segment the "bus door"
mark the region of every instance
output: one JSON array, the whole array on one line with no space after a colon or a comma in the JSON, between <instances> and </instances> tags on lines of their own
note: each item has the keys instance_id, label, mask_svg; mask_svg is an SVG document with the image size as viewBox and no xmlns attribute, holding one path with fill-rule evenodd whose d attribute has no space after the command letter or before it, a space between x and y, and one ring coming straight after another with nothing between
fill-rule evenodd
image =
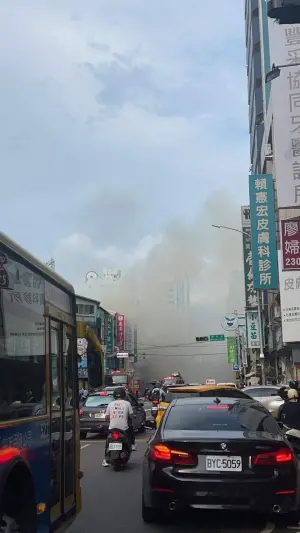
<instances>
[{"instance_id":1,"label":"bus door","mask_svg":"<svg viewBox=\"0 0 300 533\"><path fill-rule=\"evenodd\" d=\"M75 416L76 396L74 360L72 335L76 334L75 329L64 323L54 320L49 320L50 324L49 330L50 376L50 408L51 430L51 509L50 514L51 522L56 522L75 505L75 424Z\"/></svg>"}]
</instances>

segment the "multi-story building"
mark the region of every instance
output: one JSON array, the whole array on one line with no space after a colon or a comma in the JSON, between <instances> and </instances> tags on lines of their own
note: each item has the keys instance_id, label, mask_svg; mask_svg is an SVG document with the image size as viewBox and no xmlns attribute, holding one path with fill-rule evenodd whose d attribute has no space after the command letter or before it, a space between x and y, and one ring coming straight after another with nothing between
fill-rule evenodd
<instances>
[{"instance_id":1,"label":"multi-story building","mask_svg":"<svg viewBox=\"0 0 300 533\"><path fill-rule=\"evenodd\" d=\"M276 176L276 170L274 164L274 128L272 98L272 83L265 83L266 74L272 69L269 36L269 22L267 14L267 2L263 0L245 0L245 23L247 60L249 119L251 174L268 173L273 174L275 181L276 225L278 250L281 246L280 237L280 220L287 219L299 218L299 209L277 209ZM293 362L300 361L300 352L297 346L284 345L282 338L280 297L279 290L266 292L263 297L264 305L266 356L266 365L273 364L276 369L277 377L285 380L293 376Z\"/></svg>"}]
</instances>

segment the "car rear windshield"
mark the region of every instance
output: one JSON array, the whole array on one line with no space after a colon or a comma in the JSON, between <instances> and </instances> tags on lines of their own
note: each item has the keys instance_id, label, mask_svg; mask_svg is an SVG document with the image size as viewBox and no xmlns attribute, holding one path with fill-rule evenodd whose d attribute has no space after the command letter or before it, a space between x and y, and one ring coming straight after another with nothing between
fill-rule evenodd
<instances>
[{"instance_id":1,"label":"car rear windshield","mask_svg":"<svg viewBox=\"0 0 300 533\"><path fill-rule=\"evenodd\" d=\"M127 380L127 376L122 376L118 375L120 376L114 376L112 377L113 383L118 385L121 384L127 384L128 378Z\"/></svg>"},{"instance_id":2,"label":"car rear windshield","mask_svg":"<svg viewBox=\"0 0 300 533\"><path fill-rule=\"evenodd\" d=\"M89 396L86 401L85 404L86 407L95 407L106 406L110 403L115 400L114 396L106 396L96 395L94 396Z\"/></svg>"},{"instance_id":3,"label":"car rear windshield","mask_svg":"<svg viewBox=\"0 0 300 533\"><path fill-rule=\"evenodd\" d=\"M261 397L278 396L279 394L279 388L275 388L269 387L265 388L263 387L256 387L258 388L246 389L245 391L248 395L255 398L256 397Z\"/></svg>"},{"instance_id":4,"label":"car rear windshield","mask_svg":"<svg viewBox=\"0 0 300 533\"><path fill-rule=\"evenodd\" d=\"M227 389L214 390L198 391L192 391L186 392L188 391L167 392L165 396L165 401L170 404L172 400L180 398L188 398L197 396L200 397L214 397L225 398L223 397L232 398L242 398L246 399L248 397L247 394L237 389L231 388Z\"/></svg>"},{"instance_id":5,"label":"car rear windshield","mask_svg":"<svg viewBox=\"0 0 300 533\"><path fill-rule=\"evenodd\" d=\"M244 431L265 432L273 434L279 434L280 432L278 424L272 416L261 405L253 406L237 404L232 404L227 407L225 403L218 406L217 404L203 405L186 403L185 405L176 405L172 407L166 421L165 430L204 431L215 431L219 430L228 431Z\"/></svg>"}]
</instances>

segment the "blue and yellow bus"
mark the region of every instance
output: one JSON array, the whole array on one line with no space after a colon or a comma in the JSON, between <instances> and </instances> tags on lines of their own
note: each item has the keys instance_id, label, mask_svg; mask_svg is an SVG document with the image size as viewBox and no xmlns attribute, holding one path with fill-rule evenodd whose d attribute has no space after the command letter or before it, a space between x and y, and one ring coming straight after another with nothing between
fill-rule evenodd
<instances>
[{"instance_id":1,"label":"blue and yellow bus","mask_svg":"<svg viewBox=\"0 0 300 533\"><path fill-rule=\"evenodd\" d=\"M0 233L0 532L18 531L22 533L47 533L66 530L81 508L80 467L79 463L80 453L78 406L76 312L75 292L72 286L2 233Z\"/></svg>"}]
</instances>

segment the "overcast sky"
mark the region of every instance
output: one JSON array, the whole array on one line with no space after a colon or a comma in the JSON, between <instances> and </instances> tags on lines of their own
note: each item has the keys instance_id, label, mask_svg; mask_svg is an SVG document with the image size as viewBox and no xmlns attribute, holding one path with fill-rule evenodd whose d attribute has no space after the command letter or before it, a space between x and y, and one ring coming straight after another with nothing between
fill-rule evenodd
<instances>
[{"instance_id":1,"label":"overcast sky","mask_svg":"<svg viewBox=\"0 0 300 533\"><path fill-rule=\"evenodd\" d=\"M241 243L238 235L213 232L206 240L204 235L211 223L239 226L239 205L248 203L247 180L249 165L248 114L245 65L244 6L241 0L205 2L198 0L152 0L148 2L140 0L26 0L3 0L0 4L0 118L1 229L44 261L54 256L58 272L74 283L77 289L83 290L85 271L90 270L102 271L103 267L117 267L125 271L133 264L147 258L153 247L164 241L169 227L185 227L184 239L191 228L197 248L196 228L201 234L201 250L207 261L222 261L221 257L209 259L215 247L214 239L234 241L226 282L231 283L233 272L241 268Z\"/></svg>"}]
</instances>

